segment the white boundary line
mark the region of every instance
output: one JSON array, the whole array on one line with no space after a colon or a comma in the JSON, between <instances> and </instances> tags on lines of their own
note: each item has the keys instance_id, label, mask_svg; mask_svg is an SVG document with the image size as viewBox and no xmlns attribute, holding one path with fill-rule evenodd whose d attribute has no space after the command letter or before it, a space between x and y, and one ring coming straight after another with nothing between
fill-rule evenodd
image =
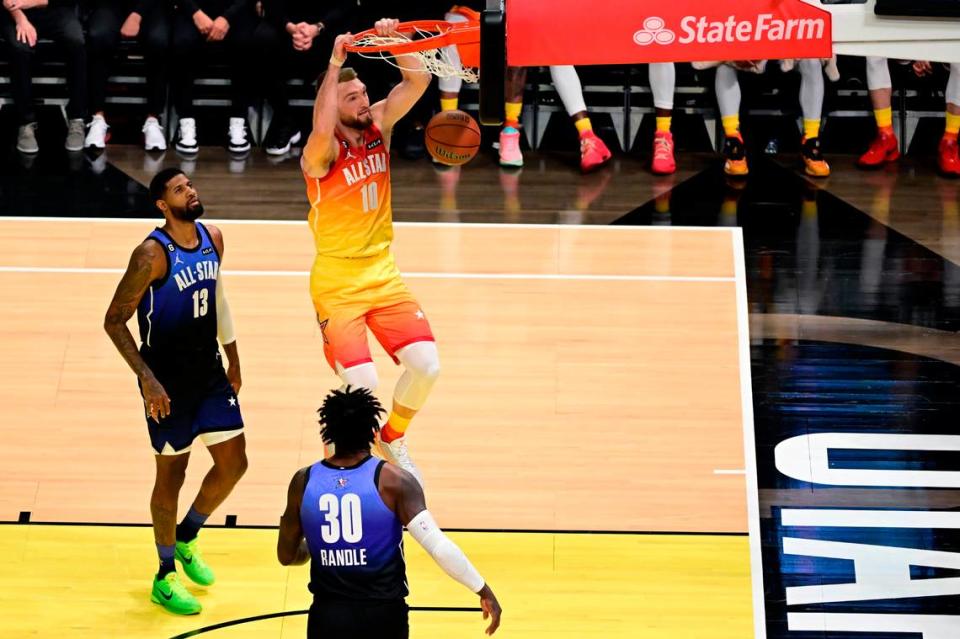
<instances>
[{"instance_id":1,"label":"white boundary line","mask_svg":"<svg viewBox=\"0 0 960 639\"><path fill-rule=\"evenodd\" d=\"M409 279L512 280L603 281L678 282L736 282L734 277L633 275L571 274L466 273L448 272L406 272L401 275ZM124 274L123 268L0 266L0 274L7 273L100 274ZM226 269L222 272L227 276L252 277L309 277L310 271L278 270L230 270Z\"/></svg>"},{"instance_id":2,"label":"white boundary line","mask_svg":"<svg viewBox=\"0 0 960 639\"><path fill-rule=\"evenodd\" d=\"M732 234L736 283L741 400L746 480L748 523L754 620L754 639L766 639L766 623L759 513L759 502L753 408L749 326L749 311L747 294L746 269L742 228L737 227Z\"/></svg>"},{"instance_id":3,"label":"white boundary line","mask_svg":"<svg viewBox=\"0 0 960 639\"><path fill-rule=\"evenodd\" d=\"M785 509L780 510L782 526L839 527L927 529L960 529L960 512L950 511L915 511L820 509Z\"/></svg>"},{"instance_id":4,"label":"white boundary line","mask_svg":"<svg viewBox=\"0 0 960 639\"><path fill-rule=\"evenodd\" d=\"M608 232L613 230L632 231L672 231L729 232L731 227L665 226L622 226L604 225L558 224L469 223L461 222L396 222L392 225L399 227L467 228L472 229L502 229L595 230ZM0 222L10 221L25 222L70 222L135 224L151 224L156 225L162 222L162 218L112 218L90 217L41 217L5 216L0 218ZM230 225L252 225L307 226L307 220L270 220L248 219L227 219L211 218L201 220L206 223Z\"/></svg>"}]
</instances>

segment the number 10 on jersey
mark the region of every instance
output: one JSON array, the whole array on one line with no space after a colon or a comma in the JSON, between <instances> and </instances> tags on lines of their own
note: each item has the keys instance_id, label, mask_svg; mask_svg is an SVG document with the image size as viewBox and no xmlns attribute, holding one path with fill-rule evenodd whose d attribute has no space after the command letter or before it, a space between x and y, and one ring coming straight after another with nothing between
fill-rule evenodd
<instances>
[{"instance_id":1,"label":"number 10 on jersey","mask_svg":"<svg viewBox=\"0 0 960 639\"><path fill-rule=\"evenodd\" d=\"M365 214L378 209L378 182L373 182L361 186L361 192L363 211Z\"/></svg>"}]
</instances>

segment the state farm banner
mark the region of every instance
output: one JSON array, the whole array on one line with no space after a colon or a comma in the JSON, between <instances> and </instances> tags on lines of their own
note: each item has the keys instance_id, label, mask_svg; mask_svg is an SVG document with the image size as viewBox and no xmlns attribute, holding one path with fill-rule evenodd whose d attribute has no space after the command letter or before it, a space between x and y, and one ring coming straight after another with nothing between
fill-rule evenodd
<instances>
[{"instance_id":1,"label":"state farm banner","mask_svg":"<svg viewBox=\"0 0 960 639\"><path fill-rule=\"evenodd\" d=\"M795 58L825 58L832 56L831 13L798 0L733 0L717 2L698 0L670 0L663 2L627 0L506 0L508 66L619 64L662 62L744 60Z\"/></svg>"}]
</instances>

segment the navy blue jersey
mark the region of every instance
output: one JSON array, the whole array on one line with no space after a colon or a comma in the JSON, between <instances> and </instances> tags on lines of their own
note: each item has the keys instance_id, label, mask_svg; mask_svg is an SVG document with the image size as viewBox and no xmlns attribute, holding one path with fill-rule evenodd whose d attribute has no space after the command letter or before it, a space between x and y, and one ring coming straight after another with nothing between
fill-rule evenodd
<instances>
[{"instance_id":1,"label":"navy blue jersey","mask_svg":"<svg viewBox=\"0 0 960 639\"><path fill-rule=\"evenodd\" d=\"M323 460L311 466L300 509L302 525L311 555L311 575L310 590L318 600L331 599L364 600L402 600L408 593L403 552L402 526L395 514L384 503L379 493L377 482L383 461L368 457L356 466L349 468L336 467Z\"/></svg>"},{"instance_id":2,"label":"navy blue jersey","mask_svg":"<svg viewBox=\"0 0 960 639\"><path fill-rule=\"evenodd\" d=\"M137 309L142 353L146 362L161 381L174 377L203 377L215 366L220 367L217 333L216 285L220 266L220 258L207 230L201 223L195 223L200 241L196 248L189 249L179 246L163 229L157 228L147 237L160 243L167 259L167 274L149 285Z\"/></svg>"}]
</instances>

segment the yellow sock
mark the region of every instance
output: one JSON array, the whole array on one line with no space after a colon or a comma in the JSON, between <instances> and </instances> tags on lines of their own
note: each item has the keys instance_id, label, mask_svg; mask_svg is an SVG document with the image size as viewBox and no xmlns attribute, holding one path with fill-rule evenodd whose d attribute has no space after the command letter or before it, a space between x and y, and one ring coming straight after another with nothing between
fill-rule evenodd
<instances>
[{"instance_id":1,"label":"yellow sock","mask_svg":"<svg viewBox=\"0 0 960 639\"><path fill-rule=\"evenodd\" d=\"M510 126L515 128L519 125L519 120L522 109L522 102L505 102L505 126Z\"/></svg>"},{"instance_id":2,"label":"yellow sock","mask_svg":"<svg viewBox=\"0 0 960 639\"><path fill-rule=\"evenodd\" d=\"M588 116L574 122L574 124L578 132L581 136L587 132L592 131L592 124Z\"/></svg>"},{"instance_id":3,"label":"yellow sock","mask_svg":"<svg viewBox=\"0 0 960 639\"><path fill-rule=\"evenodd\" d=\"M821 124L820 119L803 119L804 137L807 139L818 138Z\"/></svg>"},{"instance_id":4,"label":"yellow sock","mask_svg":"<svg viewBox=\"0 0 960 639\"><path fill-rule=\"evenodd\" d=\"M950 136L957 137L958 133L960 133L960 114L955 114L948 112L946 114L946 122L945 135Z\"/></svg>"},{"instance_id":5,"label":"yellow sock","mask_svg":"<svg viewBox=\"0 0 960 639\"><path fill-rule=\"evenodd\" d=\"M734 114L736 115L722 116L722 125L726 136L731 137L738 135L740 122L739 119L739 114Z\"/></svg>"},{"instance_id":6,"label":"yellow sock","mask_svg":"<svg viewBox=\"0 0 960 639\"><path fill-rule=\"evenodd\" d=\"M387 421L381 432L381 439L385 442L390 442L404 436L407 429L412 418L402 417L396 411L391 411Z\"/></svg>"},{"instance_id":7,"label":"yellow sock","mask_svg":"<svg viewBox=\"0 0 960 639\"><path fill-rule=\"evenodd\" d=\"M671 127L672 120L672 116L661 117L663 116L656 116L656 130L659 132L669 132Z\"/></svg>"},{"instance_id":8,"label":"yellow sock","mask_svg":"<svg viewBox=\"0 0 960 639\"><path fill-rule=\"evenodd\" d=\"M666 214L670 213L671 205L671 197L669 192L655 198L654 203L655 211L660 214Z\"/></svg>"},{"instance_id":9,"label":"yellow sock","mask_svg":"<svg viewBox=\"0 0 960 639\"><path fill-rule=\"evenodd\" d=\"M458 109L458 97L453 98L440 98L441 111L450 111Z\"/></svg>"},{"instance_id":10,"label":"yellow sock","mask_svg":"<svg viewBox=\"0 0 960 639\"><path fill-rule=\"evenodd\" d=\"M808 200L804 199L801 205L801 215L808 218L812 217L816 217L818 213L818 205L816 200Z\"/></svg>"},{"instance_id":11,"label":"yellow sock","mask_svg":"<svg viewBox=\"0 0 960 639\"><path fill-rule=\"evenodd\" d=\"M877 128L884 129L892 128L892 107L886 107L888 108L874 110L875 120L876 118Z\"/></svg>"},{"instance_id":12,"label":"yellow sock","mask_svg":"<svg viewBox=\"0 0 960 639\"><path fill-rule=\"evenodd\" d=\"M734 198L725 198L722 203L720 213L724 226L732 226L736 223L738 211L738 200Z\"/></svg>"}]
</instances>

